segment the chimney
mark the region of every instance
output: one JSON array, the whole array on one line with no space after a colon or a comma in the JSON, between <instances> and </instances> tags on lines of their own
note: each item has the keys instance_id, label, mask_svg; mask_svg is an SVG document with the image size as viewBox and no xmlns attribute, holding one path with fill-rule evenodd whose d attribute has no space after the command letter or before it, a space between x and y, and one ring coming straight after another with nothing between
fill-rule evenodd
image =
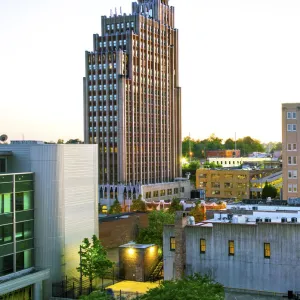
<instances>
[{"instance_id":1,"label":"chimney","mask_svg":"<svg viewBox=\"0 0 300 300\"><path fill-rule=\"evenodd\" d=\"M185 274L186 249L185 233L184 229L188 222L188 213L186 212L177 211L175 215L175 259L174 263L175 265L175 279L181 279Z\"/></svg>"}]
</instances>

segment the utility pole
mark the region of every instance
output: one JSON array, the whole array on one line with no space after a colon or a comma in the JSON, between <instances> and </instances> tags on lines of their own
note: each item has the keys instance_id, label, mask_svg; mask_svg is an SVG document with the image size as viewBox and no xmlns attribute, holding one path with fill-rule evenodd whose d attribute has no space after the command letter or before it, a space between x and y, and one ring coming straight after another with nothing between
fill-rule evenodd
<instances>
[{"instance_id":1,"label":"utility pole","mask_svg":"<svg viewBox=\"0 0 300 300\"><path fill-rule=\"evenodd\" d=\"M82 295L82 260L81 255L82 257L82 252L81 250L82 246L80 244L80 295Z\"/></svg>"}]
</instances>

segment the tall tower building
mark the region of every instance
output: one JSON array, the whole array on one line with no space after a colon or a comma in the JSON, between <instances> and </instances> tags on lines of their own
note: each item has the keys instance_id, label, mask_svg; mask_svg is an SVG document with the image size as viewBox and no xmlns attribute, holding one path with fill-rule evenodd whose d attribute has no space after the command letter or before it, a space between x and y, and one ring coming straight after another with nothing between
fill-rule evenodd
<instances>
[{"instance_id":1,"label":"tall tower building","mask_svg":"<svg viewBox=\"0 0 300 300\"><path fill-rule=\"evenodd\" d=\"M300 132L300 103L283 103L282 106L282 157L283 195L283 199L286 200L293 198L300 198L300 159L299 155Z\"/></svg>"},{"instance_id":2,"label":"tall tower building","mask_svg":"<svg viewBox=\"0 0 300 300\"><path fill-rule=\"evenodd\" d=\"M132 3L132 13L128 15L116 11L109 16L101 16L101 35L95 33L93 37L94 52L86 52L86 74L83 80L84 92L84 138L86 143L99 145L99 185L108 186L110 193L117 191L116 185L147 185L173 181L177 177L181 176L180 158L181 154L181 91L178 80L178 30L174 28L174 7L169 6L168 0L141 0Z\"/></svg>"}]
</instances>

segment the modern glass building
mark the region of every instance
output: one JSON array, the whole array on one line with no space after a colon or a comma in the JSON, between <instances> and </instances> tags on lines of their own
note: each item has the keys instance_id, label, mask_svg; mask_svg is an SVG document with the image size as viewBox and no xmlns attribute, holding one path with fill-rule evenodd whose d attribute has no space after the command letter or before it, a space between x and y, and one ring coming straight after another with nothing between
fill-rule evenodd
<instances>
[{"instance_id":1,"label":"modern glass building","mask_svg":"<svg viewBox=\"0 0 300 300\"><path fill-rule=\"evenodd\" d=\"M19 173L17 174L0 174L0 281L3 276L18 272L30 268L34 266L34 194L33 173Z\"/></svg>"}]
</instances>

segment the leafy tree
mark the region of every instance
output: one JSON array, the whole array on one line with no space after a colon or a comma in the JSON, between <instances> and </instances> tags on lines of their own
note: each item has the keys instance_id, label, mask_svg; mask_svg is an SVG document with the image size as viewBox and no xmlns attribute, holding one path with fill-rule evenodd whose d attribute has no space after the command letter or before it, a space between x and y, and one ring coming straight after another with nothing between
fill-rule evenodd
<instances>
[{"instance_id":1,"label":"leafy tree","mask_svg":"<svg viewBox=\"0 0 300 300\"><path fill-rule=\"evenodd\" d=\"M202 276L198 274L193 275L180 280L168 281L163 281L159 287L150 290L139 299L144 300L162 300L160 299L169 300L194 299L201 300L225 300L225 295L224 288L221 284L217 283L207 276Z\"/></svg>"},{"instance_id":2,"label":"leafy tree","mask_svg":"<svg viewBox=\"0 0 300 300\"><path fill-rule=\"evenodd\" d=\"M108 212L110 214L118 214L122 212L122 208L119 201L116 199L113 204L110 208Z\"/></svg>"},{"instance_id":3,"label":"leafy tree","mask_svg":"<svg viewBox=\"0 0 300 300\"><path fill-rule=\"evenodd\" d=\"M68 144L83 144L83 143L80 139L76 138L78 139L70 139L65 143Z\"/></svg>"},{"instance_id":4,"label":"leafy tree","mask_svg":"<svg viewBox=\"0 0 300 300\"><path fill-rule=\"evenodd\" d=\"M99 239L94 235L93 234L91 243L88 238L85 238L82 243L80 249L79 254L81 258L81 262L79 268L78 266L77 271L81 273L82 276L88 277L90 284L90 288L92 288L92 284L94 279L103 277L108 269L112 267L113 263L107 258L107 253L105 249L102 245Z\"/></svg>"},{"instance_id":5,"label":"leafy tree","mask_svg":"<svg viewBox=\"0 0 300 300\"><path fill-rule=\"evenodd\" d=\"M277 195L277 191L276 187L272 185L267 182L266 182L264 187L262 191L262 199L267 199L265 198L271 197L273 200Z\"/></svg>"},{"instance_id":6,"label":"leafy tree","mask_svg":"<svg viewBox=\"0 0 300 300\"><path fill-rule=\"evenodd\" d=\"M180 199L176 198L175 197L172 201L170 206L168 210L168 213L172 213L173 214L177 211L181 211L183 210L183 206L180 203Z\"/></svg>"},{"instance_id":7,"label":"leafy tree","mask_svg":"<svg viewBox=\"0 0 300 300\"><path fill-rule=\"evenodd\" d=\"M64 140L62 139L58 139L57 144L64 144Z\"/></svg>"},{"instance_id":8,"label":"leafy tree","mask_svg":"<svg viewBox=\"0 0 300 300\"><path fill-rule=\"evenodd\" d=\"M198 223L204 220L205 215L204 214L200 204L198 203L200 202L196 203L196 206L191 209L190 214L192 216L195 218L195 222Z\"/></svg>"},{"instance_id":9,"label":"leafy tree","mask_svg":"<svg viewBox=\"0 0 300 300\"><path fill-rule=\"evenodd\" d=\"M140 211L145 212L146 210L146 206L145 201L142 200L142 195L139 195L138 199L136 199L132 200L132 204L130 208L131 211Z\"/></svg>"},{"instance_id":10,"label":"leafy tree","mask_svg":"<svg viewBox=\"0 0 300 300\"><path fill-rule=\"evenodd\" d=\"M137 243L146 244L155 244L162 248L163 240L163 229L164 225L169 224L174 224L175 218L174 214L169 213L162 211L151 211L148 216L148 220L149 224L148 227L140 230L139 235L137 239Z\"/></svg>"},{"instance_id":11,"label":"leafy tree","mask_svg":"<svg viewBox=\"0 0 300 300\"><path fill-rule=\"evenodd\" d=\"M231 150L235 149L235 142L230 138L226 140L224 144L224 148L227 150Z\"/></svg>"}]
</instances>

